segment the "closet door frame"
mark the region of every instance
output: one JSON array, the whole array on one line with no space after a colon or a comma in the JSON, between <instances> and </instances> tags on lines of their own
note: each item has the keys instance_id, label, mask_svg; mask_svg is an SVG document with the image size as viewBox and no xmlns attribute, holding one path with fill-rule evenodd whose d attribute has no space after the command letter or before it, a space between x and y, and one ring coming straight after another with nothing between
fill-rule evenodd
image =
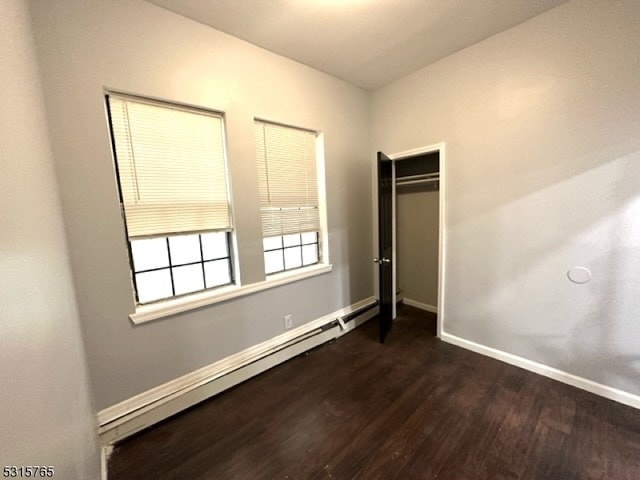
<instances>
[{"instance_id":1,"label":"closet door frame","mask_svg":"<svg viewBox=\"0 0 640 480\"><path fill-rule=\"evenodd\" d=\"M439 229L438 252L438 291L437 320L437 336L441 338L444 331L445 317L446 309L444 308L445 294L446 236L445 208L446 196L446 157L445 142L440 143L400 152L388 155L389 158L395 162L430 153L439 152ZM394 207L392 215L392 225L393 245L392 260L394 284L395 286L397 283L396 275L397 255L396 229L397 225L396 211L395 209L397 192L394 188ZM394 289L394 304L396 293Z\"/></svg>"}]
</instances>

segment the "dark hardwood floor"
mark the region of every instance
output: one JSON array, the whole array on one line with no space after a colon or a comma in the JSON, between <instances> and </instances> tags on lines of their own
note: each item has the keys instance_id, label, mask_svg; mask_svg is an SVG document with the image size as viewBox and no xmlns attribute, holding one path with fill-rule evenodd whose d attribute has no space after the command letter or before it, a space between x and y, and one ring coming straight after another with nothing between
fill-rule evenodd
<instances>
[{"instance_id":1,"label":"dark hardwood floor","mask_svg":"<svg viewBox=\"0 0 640 480\"><path fill-rule=\"evenodd\" d=\"M336 341L302 355L117 445L109 462L109 480L134 479L416 479L489 480L507 479L574 480L593 479L640 479L640 412L563 384L439 341L433 335L435 319L432 315L403 305L384 346L377 342L377 321L372 321Z\"/></svg>"}]
</instances>

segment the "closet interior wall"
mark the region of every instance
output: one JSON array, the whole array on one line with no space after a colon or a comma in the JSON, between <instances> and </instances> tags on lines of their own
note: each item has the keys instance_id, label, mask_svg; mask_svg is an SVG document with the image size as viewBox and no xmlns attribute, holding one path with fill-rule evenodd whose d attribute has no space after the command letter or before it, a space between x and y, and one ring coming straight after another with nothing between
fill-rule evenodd
<instances>
[{"instance_id":1,"label":"closet interior wall","mask_svg":"<svg viewBox=\"0 0 640 480\"><path fill-rule=\"evenodd\" d=\"M409 303L416 303L436 309L438 297L438 281L439 209L439 183L437 176L439 169L439 156L437 151L426 155L396 161L396 232L397 250L396 275L400 298Z\"/></svg>"}]
</instances>

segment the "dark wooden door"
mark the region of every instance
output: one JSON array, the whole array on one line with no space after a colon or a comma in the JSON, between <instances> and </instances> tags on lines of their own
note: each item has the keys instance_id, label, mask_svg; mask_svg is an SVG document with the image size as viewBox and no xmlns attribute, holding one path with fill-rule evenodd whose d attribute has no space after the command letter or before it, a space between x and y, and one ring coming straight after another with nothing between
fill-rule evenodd
<instances>
[{"instance_id":1,"label":"dark wooden door","mask_svg":"<svg viewBox=\"0 0 640 480\"><path fill-rule=\"evenodd\" d=\"M394 302L395 296L393 290L393 184L393 162L383 152L378 152L377 164L378 172L378 257L374 260L377 264L379 269L379 301L380 305L379 324L379 332L380 342L383 343L391 328L393 318Z\"/></svg>"}]
</instances>

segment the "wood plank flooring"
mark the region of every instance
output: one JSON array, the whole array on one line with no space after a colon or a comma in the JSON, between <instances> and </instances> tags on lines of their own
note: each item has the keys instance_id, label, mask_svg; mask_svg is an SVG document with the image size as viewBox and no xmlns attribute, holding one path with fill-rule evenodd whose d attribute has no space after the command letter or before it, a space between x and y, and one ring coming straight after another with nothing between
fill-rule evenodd
<instances>
[{"instance_id":1,"label":"wood plank flooring","mask_svg":"<svg viewBox=\"0 0 640 480\"><path fill-rule=\"evenodd\" d=\"M242 480L273 479L438 479L465 480L534 479L539 480L640 479L640 412L563 384L439 341L434 336L435 316L404 305L384 346L377 342L377 321L372 321L341 338L298 357L117 445L109 462L109 480L140 479L238 479Z\"/></svg>"}]
</instances>

